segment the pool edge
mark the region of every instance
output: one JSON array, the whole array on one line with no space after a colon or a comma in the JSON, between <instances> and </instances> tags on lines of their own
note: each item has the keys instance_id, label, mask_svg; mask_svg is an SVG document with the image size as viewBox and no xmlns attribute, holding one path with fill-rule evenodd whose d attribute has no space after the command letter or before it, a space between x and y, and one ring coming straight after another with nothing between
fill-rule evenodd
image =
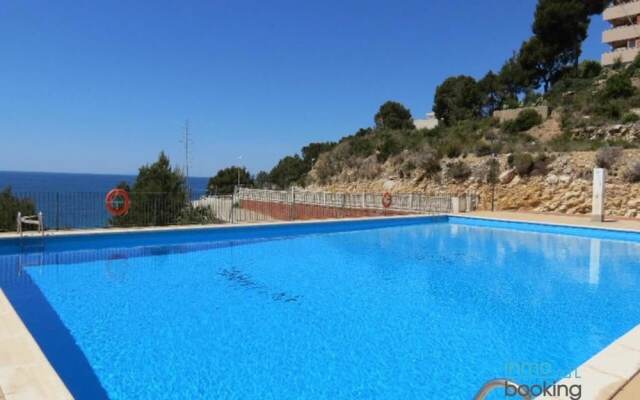
<instances>
[{"instance_id":1,"label":"pool edge","mask_svg":"<svg viewBox=\"0 0 640 400\"><path fill-rule=\"evenodd\" d=\"M72 395L39 346L12 305L2 289L0 289L0 319L3 323L3 328L0 332L0 388L6 400L17 398L24 399L43 399L62 400L73 399Z\"/></svg>"},{"instance_id":2,"label":"pool edge","mask_svg":"<svg viewBox=\"0 0 640 400\"><path fill-rule=\"evenodd\" d=\"M571 377L560 380L557 384L568 385L578 384L582 386L582 399L606 400L613 399L640 371L640 324L607 346L575 369ZM636 235L640 234L640 229L606 227L531 220L521 220L457 214L435 214L433 215L419 215L384 217L354 218L335 220L313 220L258 223L235 225L175 226L168 227L111 229L55 232L48 235L58 237L80 237L90 235L166 232L192 230L221 230L267 226L271 227L313 224L324 224L345 222L387 220L418 220L445 217L448 221L452 218L505 223L513 225L533 225L546 227L571 228L586 232L600 231ZM49 371L62 388L64 397L48 397L66 399L73 398L57 373L50 364L0 288L0 318L3 317L3 311L7 307L16 318L40 357L44 360ZM0 388L4 389L7 400L11 399L10 392L6 391L3 381L4 376L0 371ZM4 240L18 238L17 234L1 234L0 243ZM568 397L553 397L545 396L538 399L562 399Z\"/></svg>"}]
</instances>

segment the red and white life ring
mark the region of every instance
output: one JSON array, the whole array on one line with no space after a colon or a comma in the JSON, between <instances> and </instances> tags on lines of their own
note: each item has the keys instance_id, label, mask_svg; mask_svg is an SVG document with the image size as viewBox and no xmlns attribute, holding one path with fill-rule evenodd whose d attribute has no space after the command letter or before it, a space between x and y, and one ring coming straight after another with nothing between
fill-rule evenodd
<instances>
[{"instance_id":1,"label":"red and white life ring","mask_svg":"<svg viewBox=\"0 0 640 400\"><path fill-rule=\"evenodd\" d=\"M390 193L389 192L385 192L382 197L382 204L384 208L388 208L391 206L392 202L392 197Z\"/></svg>"},{"instance_id":2,"label":"red and white life ring","mask_svg":"<svg viewBox=\"0 0 640 400\"><path fill-rule=\"evenodd\" d=\"M113 216L123 216L127 214L130 206L130 202L129 195L127 191L123 189L113 189L109 191L105 197L105 207L108 212Z\"/></svg>"}]
</instances>

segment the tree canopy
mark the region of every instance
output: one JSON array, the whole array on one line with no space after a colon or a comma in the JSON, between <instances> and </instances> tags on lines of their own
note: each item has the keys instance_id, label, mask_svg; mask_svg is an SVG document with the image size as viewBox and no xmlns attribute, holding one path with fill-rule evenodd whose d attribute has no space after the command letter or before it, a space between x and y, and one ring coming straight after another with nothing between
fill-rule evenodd
<instances>
[{"instance_id":1,"label":"tree canopy","mask_svg":"<svg viewBox=\"0 0 640 400\"><path fill-rule=\"evenodd\" d=\"M17 214L20 212L24 215L35 215L35 206L32 200L28 199L22 199L13 194L11 187L5 187L0 192L0 231L15 231L16 229ZM24 229L28 229L27 225Z\"/></svg>"},{"instance_id":2,"label":"tree canopy","mask_svg":"<svg viewBox=\"0 0 640 400\"><path fill-rule=\"evenodd\" d=\"M374 122L378 128L397 130L400 129L414 129L413 119L410 110L403 106L401 103L393 101L388 101L381 105L374 117Z\"/></svg>"},{"instance_id":3,"label":"tree canopy","mask_svg":"<svg viewBox=\"0 0 640 400\"><path fill-rule=\"evenodd\" d=\"M127 215L120 217L114 217L112 221L114 225L164 225L177 223L184 207L188 205L188 195L184 176L179 169L171 167L170 160L162 151L156 162L140 167L138 174L133 185L128 189L126 184L119 183L119 187L129 191L131 205Z\"/></svg>"},{"instance_id":4,"label":"tree canopy","mask_svg":"<svg viewBox=\"0 0 640 400\"><path fill-rule=\"evenodd\" d=\"M276 166L271 171L269 175L271 183L272 183L283 189L285 189L294 184L302 184L308 170L308 164L297 154L293 156L287 156L280 160Z\"/></svg>"},{"instance_id":5,"label":"tree canopy","mask_svg":"<svg viewBox=\"0 0 640 400\"><path fill-rule=\"evenodd\" d=\"M336 142L322 142L318 143L311 143L301 149L302 157L303 161L307 164L309 170L312 168L313 164L318 158L320 154L329 151L336 146Z\"/></svg>"},{"instance_id":6,"label":"tree canopy","mask_svg":"<svg viewBox=\"0 0 640 400\"><path fill-rule=\"evenodd\" d=\"M458 121L474 118L480 116L482 101L482 94L478 85L474 78L467 76L459 76L446 79L443 83L436 88L433 110L437 118L442 121L447 125L451 125Z\"/></svg>"},{"instance_id":7,"label":"tree canopy","mask_svg":"<svg viewBox=\"0 0 640 400\"><path fill-rule=\"evenodd\" d=\"M245 167L231 166L218 171L217 174L209 179L207 187L207 193L211 195L218 194L222 195L227 194L232 194L236 185L249 186L253 186L253 181L250 174Z\"/></svg>"}]
</instances>

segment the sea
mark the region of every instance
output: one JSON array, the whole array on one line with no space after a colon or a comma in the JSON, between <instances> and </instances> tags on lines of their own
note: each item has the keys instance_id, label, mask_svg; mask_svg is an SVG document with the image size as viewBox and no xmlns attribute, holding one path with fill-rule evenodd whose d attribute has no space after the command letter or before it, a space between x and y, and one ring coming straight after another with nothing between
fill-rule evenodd
<instances>
[{"instance_id":1,"label":"sea","mask_svg":"<svg viewBox=\"0 0 640 400\"><path fill-rule=\"evenodd\" d=\"M38 172L0 171L0 190L10 187L13 193L20 198L29 198L34 202L37 210L43 212L46 227L57 229L82 228L93 228L104 227L108 225L110 217L104 208L104 197L107 192L122 182L126 182L131 185L135 181L136 175L90 174ZM202 196L206 190L208 178L198 177L190 177L188 181L192 197L196 198Z\"/></svg>"}]
</instances>

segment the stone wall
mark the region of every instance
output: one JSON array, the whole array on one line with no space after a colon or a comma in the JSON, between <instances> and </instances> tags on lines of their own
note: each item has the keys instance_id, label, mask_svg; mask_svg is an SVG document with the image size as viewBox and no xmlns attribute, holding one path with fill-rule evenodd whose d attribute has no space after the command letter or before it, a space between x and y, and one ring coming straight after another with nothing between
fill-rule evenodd
<instances>
[{"instance_id":1,"label":"stone wall","mask_svg":"<svg viewBox=\"0 0 640 400\"><path fill-rule=\"evenodd\" d=\"M274 219L286 221L293 220L327 219L332 218L356 218L377 216L404 215L409 214L396 211L377 209L364 209L346 208L304 204L292 204L277 202L273 202L249 200L240 200L240 208L270 217Z\"/></svg>"},{"instance_id":2,"label":"stone wall","mask_svg":"<svg viewBox=\"0 0 640 400\"><path fill-rule=\"evenodd\" d=\"M624 124L616 124L596 127L594 126L588 126L580 128L576 128L571 131L572 137L575 139L600 140L619 141L635 142L640 140L640 122Z\"/></svg>"}]
</instances>

